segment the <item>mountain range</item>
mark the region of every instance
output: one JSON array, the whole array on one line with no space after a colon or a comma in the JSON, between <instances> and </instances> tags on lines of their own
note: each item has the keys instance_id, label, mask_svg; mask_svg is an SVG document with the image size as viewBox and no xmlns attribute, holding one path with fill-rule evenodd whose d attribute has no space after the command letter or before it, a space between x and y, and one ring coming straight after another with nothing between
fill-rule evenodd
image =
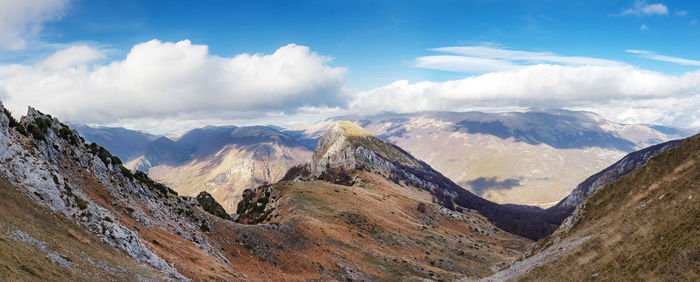
<instances>
[{"instance_id":1,"label":"mountain range","mask_svg":"<svg viewBox=\"0 0 700 282\"><path fill-rule=\"evenodd\" d=\"M32 109L18 121L0 106L0 147L0 183L3 208L0 214L0 275L9 280L435 280L482 279L500 281L506 279L538 280L654 278L696 280L698 271L697 195L700 191L697 164L700 153L698 134L681 142L669 142L636 151L579 184L572 194L550 209L491 202L470 192L397 145L384 141L351 121L333 122L320 138L309 162L291 167L280 180L243 191L236 207L236 223L212 195L202 191L195 197L183 195L139 171L133 172L100 144L89 143L73 129L54 118ZM208 140L194 143L207 144L182 155L162 153L153 163L188 161L218 144ZM178 148L189 148L184 138L160 141ZM231 135L211 128L203 136Z\"/></svg>"},{"instance_id":2,"label":"mountain range","mask_svg":"<svg viewBox=\"0 0 700 282\"><path fill-rule=\"evenodd\" d=\"M191 130L177 138L151 135L147 133L119 128L93 128L79 125L77 129L88 142L96 142L123 158L128 169L145 171L154 179L168 185L178 192L186 195L195 196L202 191L210 192L228 211L233 212L243 190L278 181L293 166L306 162L311 157L311 150L297 143L293 139L274 128L266 126L250 126L246 127L226 126L217 127L211 126ZM127 144L134 144L130 148Z\"/></svg>"},{"instance_id":3,"label":"mountain range","mask_svg":"<svg viewBox=\"0 0 700 282\"><path fill-rule=\"evenodd\" d=\"M286 129L285 132L310 149L315 148L319 138L335 121L344 120L355 122L379 138L397 145L476 195L498 203L508 203L549 207L566 197L573 188L587 177L609 166L630 152L655 144L692 135L692 131L660 126L616 124L590 112L562 110L542 110L532 109L527 111L499 113L469 112L431 112L400 114L384 113L373 115L357 115L336 117L305 127Z\"/></svg>"},{"instance_id":4,"label":"mountain range","mask_svg":"<svg viewBox=\"0 0 700 282\"><path fill-rule=\"evenodd\" d=\"M658 143L688 136L690 131L676 128L648 125L627 125L610 122L593 113L562 110L530 110L520 112L498 113L468 112L430 112L407 114L384 113L375 115L336 117L305 127L280 130L271 126L236 127L232 126L209 127L194 129L177 138L156 136L143 132L117 128L74 126L90 142L97 142L124 159L127 168L145 171L153 178L169 185L178 192L193 196L202 191L211 192L231 214L244 189L278 181L290 167L309 161L321 135L337 120L353 121L381 139L396 144L471 192L496 203L509 203L547 208L557 203L587 177L614 163L629 152Z\"/></svg>"}]
</instances>

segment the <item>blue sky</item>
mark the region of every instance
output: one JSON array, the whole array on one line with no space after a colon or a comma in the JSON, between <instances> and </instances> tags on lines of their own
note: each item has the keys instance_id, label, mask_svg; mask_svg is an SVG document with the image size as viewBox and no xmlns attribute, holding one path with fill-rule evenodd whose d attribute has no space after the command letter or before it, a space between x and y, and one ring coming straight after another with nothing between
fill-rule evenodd
<instances>
[{"instance_id":1,"label":"blue sky","mask_svg":"<svg viewBox=\"0 0 700 282\"><path fill-rule=\"evenodd\" d=\"M299 99L329 99L329 103L302 103L291 109L264 102L255 112L257 117L291 116L313 118L336 113L357 112L358 96L375 96L388 91L426 91L439 85L424 86L420 82L441 83L492 73L502 73L540 64L561 65L572 68L603 62L605 66L624 65L629 71L642 70L685 86L683 93L670 92L662 95L643 93L624 93L618 96L600 97L586 101L575 95L553 104L541 102L569 94L542 92L540 97L525 97L520 94L489 92L492 97L485 99L482 93L465 93L460 107L385 107L378 103L371 110L387 109L396 111L441 110L466 110L473 104L481 108L509 108L525 106L564 107L579 109L595 109L600 104L610 105L634 100L641 113L630 113L622 117L599 112L607 118L622 122L650 122L690 127L700 126L697 110L685 110L685 116L669 116L668 112L649 114L650 100L675 98L696 101L697 88L693 79L682 79L683 75L697 71L700 66L700 4L695 1L355 1L147 1L27 0L34 6L27 8L12 2L1 4L17 10L19 24L4 26L5 41L19 40L25 43L0 49L0 63L5 65L5 72L0 66L0 86L5 85L5 102L19 108L31 100L15 98L22 94L12 87L12 79L22 81L10 65L36 67L54 53L75 46L86 46L98 53L89 60L79 62L88 68L87 74L113 62L124 62L135 46L155 39L164 44L189 40L191 45L206 46L210 57L234 58L242 53L268 55L289 44L308 48L311 55L323 57L321 65L335 71L343 71L342 78L330 74L330 82L323 82L318 94L303 96ZM140 118L196 120L197 111L213 111L203 106L193 110L189 116L163 112L162 116L136 113L124 116L98 113L90 117L81 117L74 113L64 113L67 118L82 122L105 123L143 123ZM438 95L425 92L418 98L429 99L436 98L439 104L449 104L452 93ZM204 120L252 119L238 113L227 113L217 116L207 116ZM479 47L484 49L455 53L438 47ZM500 50L530 52L519 54L493 55ZM574 63L560 57L575 57L583 61ZM406 81L406 87L390 87L400 81ZM511 99L501 104L493 101L500 97ZM42 4L48 8L31 12ZM555 56L541 61L540 56ZM164 46L152 44L155 49ZM65 79L80 80L74 76Z\"/></svg>"},{"instance_id":2,"label":"blue sky","mask_svg":"<svg viewBox=\"0 0 700 282\"><path fill-rule=\"evenodd\" d=\"M691 71L693 67L644 59L624 51L628 49L653 50L663 54L700 60L700 25L696 22L700 13L700 4L695 1L665 2L669 9L669 16L623 16L619 15L634 5L634 1L207 1L125 1L81 1L70 2L62 19L46 25L42 37L44 41L67 44L83 41L111 49L110 58L116 59L124 56L134 44L154 39L173 42L188 38L195 43L208 45L212 54L229 57L241 53L269 53L289 43L310 46L315 52L334 57L334 65L349 67L348 84L358 90L382 85L395 80L406 79L411 81L456 79L465 76L461 73L431 71L411 67L411 61L417 57L434 54L426 49L449 46L497 44L514 50L549 51L564 55L594 57L624 61L642 67L673 74ZM680 11L685 11L685 15L675 16ZM641 31L641 25L649 28Z\"/></svg>"}]
</instances>

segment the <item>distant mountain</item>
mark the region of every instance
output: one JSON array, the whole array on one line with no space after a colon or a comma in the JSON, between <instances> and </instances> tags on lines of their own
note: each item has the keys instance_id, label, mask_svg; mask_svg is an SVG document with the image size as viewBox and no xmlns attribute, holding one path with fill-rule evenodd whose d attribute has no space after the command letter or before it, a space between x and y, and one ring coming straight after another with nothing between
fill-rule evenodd
<instances>
[{"instance_id":1,"label":"distant mountain","mask_svg":"<svg viewBox=\"0 0 700 282\"><path fill-rule=\"evenodd\" d=\"M203 191L209 192L228 212L233 212L243 190L267 183L272 183L281 179L289 168L308 161L312 152L288 136L271 127L265 126L209 126L188 131L176 138L152 135L122 128L93 128L86 126L76 126L77 130L82 134L86 134L85 141L96 142L121 157L128 169L145 171L153 178L168 185L180 193L191 196L196 196Z\"/></svg>"},{"instance_id":2,"label":"distant mountain","mask_svg":"<svg viewBox=\"0 0 700 282\"><path fill-rule=\"evenodd\" d=\"M126 129L119 127L93 127L77 124L70 124L71 127L79 132L82 137L89 143L94 142L109 149L112 153L118 156L124 160L129 160L140 156L145 150L147 145L159 137L145 132Z\"/></svg>"},{"instance_id":3,"label":"distant mountain","mask_svg":"<svg viewBox=\"0 0 700 282\"><path fill-rule=\"evenodd\" d=\"M509 280L528 281L593 280L614 281L631 280L672 281L698 281L700 277L700 228L700 205L698 201L700 190L700 134L685 139L680 145L676 142L659 145L627 157L614 166L625 167L620 163L631 162L658 152L641 166L590 193L590 197L578 204L575 211L554 234L538 242L528 255L512 263L510 267L482 280L485 281L504 281ZM601 172L606 175L612 170Z\"/></svg>"},{"instance_id":4,"label":"distant mountain","mask_svg":"<svg viewBox=\"0 0 700 282\"><path fill-rule=\"evenodd\" d=\"M641 150L630 153L620 160L607 168L591 176L581 183L572 191L570 195L565 198L556 205L551 209L570 209L572 210L582 202L588 198L601 187L610 183L631 172L646 163L650 158L663 152L679 144L684 140L673 140L648 147Z\"/></svg>"},{"instance_id":5,"label":"distant mountain","mask_svg":"<svg viewBox=\"0 0 700 282\"><path fill-rule=\"evenodd\" d=\"M344 120L353 121L381 139L396 144L471 192L495 202L534 205L548 207L555 204L568 195L573 188L587 177L614 163L628 153L651 145L688 136L688 131L666 127L618 124L608 121L593 113L562 110L531 110L522 112L494 113L472 112L429 112L404 114L384 113L373 115L357 115L336 117L305 127L289 129L282 131L309 148L315 148L319 138L335 121Z\"/></svg>"}]
</instances>

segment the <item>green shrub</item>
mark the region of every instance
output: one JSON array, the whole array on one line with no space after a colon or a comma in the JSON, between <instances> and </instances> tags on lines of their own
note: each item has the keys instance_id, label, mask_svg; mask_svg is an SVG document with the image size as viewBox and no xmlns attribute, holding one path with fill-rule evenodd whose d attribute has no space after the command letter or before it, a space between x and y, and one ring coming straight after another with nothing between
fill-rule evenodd
<instances>
[{"instance_id":1,"label":"green shrub","mask_svg":"<svg viewBox=\"0 0 700 282\"><path fill-rule=\"evenodd\" d=\"M98 150L97 154L98 158L100 158L105 165L109 165L112 159L112 156L110 152L104 148L100 146L98 146Z\"/></svg>"},{"instance_id":2,"label":"green shrub","mask_svg":"<svg viewBox=\"0 0 700 282\"><path fill-rule=\"evenodd\" d=\"M80 210L84 210L86 209L88 205L87 202L78 197L75 197L76 204L77 206Z\"/></svg>"},{"instance_id":3,"label":"green shrub","mask_svg":"<svg viewBox=\"0 0 700 282\"><path fill-rule=\"evenodd\" d=\"M122 165L119 166L119 167L122 174L126 177L130 179L133 179L134 177L130 170Z\"/></svg>"},{"instance_id":4,"label":"green shrub","mask_svg":"<svg viewBox=\"0 0 700 282\"><path fill-rule=\"evenodd\" d=\"M210 230L205 220L200 226L200 230L203 232L209 232Z\"/></svg>"},{"instance_id":5,"label":"green shrub","mask_svg":"<svg viewBox=\"0 0 700 282\"><path fill-rule=\"evenodd\" d=\"M28 132L36 139L45 141L46 140L45 135L40 128L32 124L29 124L27 127Z\"/></svg>"},{"instance_id":6,"label":"green shrub","mask_svg":"<svg viewBox=\"0 0 700 282\"><path fill-rule=\"evenodd\" d=\"M62 123L60 128L53 128L53 130L56 134L56 135L72 144L73 145L77 145L78 143L78 139L68 126Z\"/></svg>"},{"instance_id":7,"label":"green shrub","mask_svg":"<svg viewBox=\"0 0 700 282\"><path fill-rule=\"evenodd\" d=\"M25 136L27 136L27 133L24 127L20 124L18 124L15 128L16 131L21 134Z\"/></svg>"},{"instance_id":8,"label":"green shrub","mask_svg":"<svg viewBox=\"0 0 700 282\"><path fill-rule=\"evenodd\" d=\"M167 197L168 193L172 194L177 196L179 194L177 192L168 187L149 178L147 174L142 171L138 171L133 174L134 179L135 179L139 181L148 187L150 188L148 189L154 190L160 193L162 195Z\"/></svg>"},{"instance_id":9,"label":"green shrub","mask_svg":"<svg viewBox=\"0 0 700 282\"><path fill-rule=\"evenodd\" d=\"M111 163L112 163L116 165L121 165L122 163L122 161L116 156L112 156L111 159Z\"/></svg>"},{"instance_id":10,"label":"green shrub","mask_svg":"<svg viewBox=\"0 0 700 282\"><path fill-rule=\"evenodd\" d=\"M4 114L8 117L9 121L9 126L11 127L15 127L19 125L19 124L13 116L12 116L10 111L6 109L2 109L4 110Z\"/></svg>"},{"instance_id":11,"label":"green shrub","mask_svg":"<svg viewBox=\"0 0 700 282\"><path fill-rule=\"evenodd\" d=\"M36 117L34 120L35 123L39 128L42 132L47 133L48 128L51 126L51 122L50 120L39 117Z\"/></svg>"}]
</instances>

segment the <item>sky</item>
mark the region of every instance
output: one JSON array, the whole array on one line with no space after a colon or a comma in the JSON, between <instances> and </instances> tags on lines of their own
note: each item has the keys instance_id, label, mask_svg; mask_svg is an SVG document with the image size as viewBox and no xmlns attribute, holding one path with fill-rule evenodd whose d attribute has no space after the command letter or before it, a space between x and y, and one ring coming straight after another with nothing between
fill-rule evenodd
<instances>
[{"instance_id":1,"label":"sky","mask_svg":"<svg viewBox=\"0 0 700 282\"><path fill-rule=\"evenodd\" d=\"M561 108L593 111L614 122L654 124L700 129L700 3L693 1L594 0L590 1L507 1L489 0L467 1L206 1L0 0L0 101L16 115L24 114L28 105L68 122L127 127L161 134L209 124L272 124L284 127L304 125L333 116L357 113L439 111L507 111L528 108Z\"/></svg>"}]
</instances>

